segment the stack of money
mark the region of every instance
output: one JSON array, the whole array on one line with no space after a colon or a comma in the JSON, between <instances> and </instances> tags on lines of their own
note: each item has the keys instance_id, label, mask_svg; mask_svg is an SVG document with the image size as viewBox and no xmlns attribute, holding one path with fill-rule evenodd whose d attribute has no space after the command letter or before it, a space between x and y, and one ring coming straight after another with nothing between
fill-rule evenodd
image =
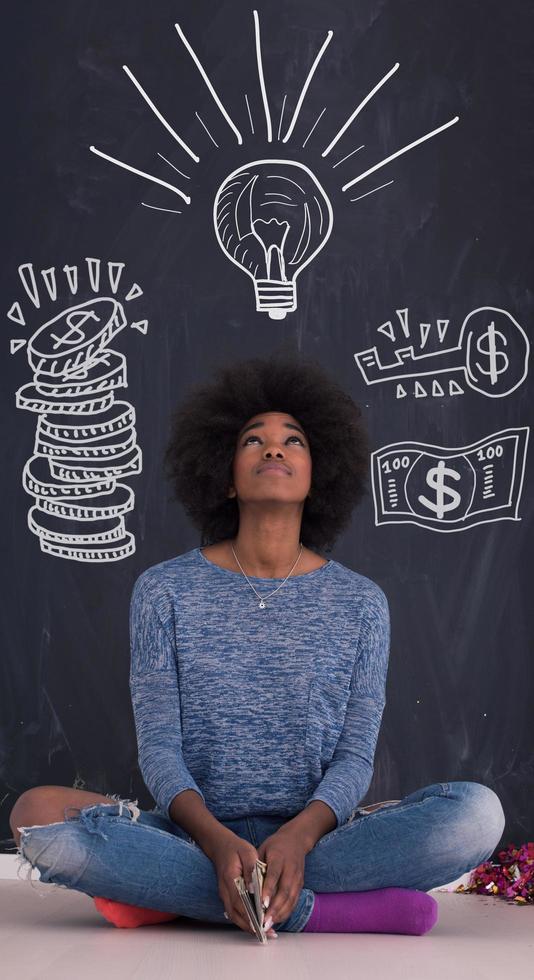
<instances>
[{"instance_id":1,"label":"stack of money","mask_svg":"<svg viewBox=\"0 0 534 980\"><path fill-rule=\"evenodd\" d=\"M268 942L264 925L267 908L262 901L263 886L267 870L267 864L258 859L252 872L253 894L249 893L242 875L233 879L238 891L250 923L258 940L264 944Z\"/></svg>"},{"instance_id":2,"label":"stack of money","mask_svg":"<svg viewBox=\"0 0 534 980\"><path fill-rule=\"evenodd\" d=\"M142 454L136 443L135 410L129 402L115 399L115 389L127 387L126 360L124 355L108 347L109 341L127 325L123 306L116 299L101 297L71 307L43 325L32 336L27 347L28 361L34 373L33 382L22 386L16 393L16 406L39 414L33 454L24 467L22 481L24 488L36 500L28 515L28 526L39 538L42 551L60 558L88 562L105 562L121 560L135 551L135 536L125 530L124 515L134 507L134 493L121 479L141 472Z\"/></svg>"}]
</instances>

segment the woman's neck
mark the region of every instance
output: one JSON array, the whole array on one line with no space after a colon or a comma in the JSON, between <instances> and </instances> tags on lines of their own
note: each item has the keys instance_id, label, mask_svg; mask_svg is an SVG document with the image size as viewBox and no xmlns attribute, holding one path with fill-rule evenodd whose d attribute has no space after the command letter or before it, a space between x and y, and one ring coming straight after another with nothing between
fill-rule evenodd
<instances>
[{"instance_id":1,"label":"woman's neck","mask_svg":"<svg viewBox=\"0 0 534 980\"><path fill-rule=\"evenodd\" d=\"M262 566L257 563L249 562L241 553L237 537L204 547L201 549L206 558L221 567L234 572L241 571L232 552L233 547L246 574L251 577L274 578L285 578L292 568L298 555L300 545L297 543L294 553L289 556L285 565L272 563L270 571L266 570L265 562ZM303 547L298 561L290 575L295 576L305 574L323 566L328 561L308 548Z\"/></svg>"},{"instance_id":2,"label":"woman's neck","mask_svg":"<svg viewBox=\"0 0 534 980\"><path fill-rule=\"evenodd\" d=\"M297 533L289 534L283 538L279 536L272 537L256 533L252 538L243 534L240 529L235 539L231 539L227 543L231 556L234 551L240 564L246 573L252 576L273 578L284 577L288 574L297 560L295 571L299 569L304 550L301 546Z\"/></svg>"}]
</instances>

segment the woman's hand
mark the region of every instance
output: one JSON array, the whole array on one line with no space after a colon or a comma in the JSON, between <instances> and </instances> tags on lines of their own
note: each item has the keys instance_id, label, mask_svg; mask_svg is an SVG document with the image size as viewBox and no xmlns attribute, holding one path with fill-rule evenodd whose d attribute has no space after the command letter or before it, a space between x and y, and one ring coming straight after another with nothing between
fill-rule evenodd
<instances>
[{"instance_id":1,"label":"woman's hand","mask_svg":"<svg viewBox=\"0 0 534 980\"><path fill-rule=\"evenodd\" d=\"M244 931L255 934L250 924L234 881L237 877L242 876L247 888L252 879L252 872L255 867L258 853L252 844L232 832L221 837L213 847L210 853L210 858L215 867L218 880L219 895L223 903L227 917ZM267 935L273 937L274 929L268 929Z\"/></svg>"},{"instance_id":2,"label":"woman's hand","mask_svg":"<svg viewBox=\"0 0 534 980\"><path fill-rule=\"evenodd\" d=\"M266 838L258 849L259 859L267 864L267 870L263 886L262 897L263 903L269 896L270 904L265 914L266 920L270 916L274 924L287 920L294 908L304 884L305 858L308 850L295 831L281 827L278 831Z\"/></svg>"}]
</instances>

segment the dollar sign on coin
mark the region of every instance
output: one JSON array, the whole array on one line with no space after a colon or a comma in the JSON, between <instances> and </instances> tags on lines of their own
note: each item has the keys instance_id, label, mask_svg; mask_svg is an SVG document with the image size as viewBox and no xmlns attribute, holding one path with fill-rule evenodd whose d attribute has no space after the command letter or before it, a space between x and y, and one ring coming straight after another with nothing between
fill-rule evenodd
<instances>
[{"instance_id":1,"label":"dollar sign on coin","mask_svg":"<svg viewBox=\"0 0 534 980\"><path fill-rule=\"evenodd\" d=\"M500 331L495 329L495 323L493 320L488 326L487 331L480 336L477 341L477 350L488 358L486 370L477 360L476 365L480 372L489 376L492 385L496 384L499 378L499 375L506 371L509 365L509 359L504 351L497 348L496 337L500 337L504 345L508 344L504 334ZM498 358L502 358L504 362L503 366L499 366ZM483 342L488 345L483 347Z\"/></svg>"},{"instance_id":2,"label":"dollar sign on coin","mask_svg":"<svg viewBox=\"0 0 534 980\"><path fill-rule=\"evenodd\" d=\"M88 319L94 319L97 323L101 320L93 310L74 310L66 316L66 326L70 329L61 336L51 332L51 337L55 341L54 348L55 350L63 344L66 345L70 344L75 345L82 343L85 338L85 334L82 328Z\"/></svg>"},{"instance_id":3,"label":"dollar sign on coin","mask_svg":"<svg viewBox=\"0 0 534 980\"><path fill-rule=\"evenodd\" d=\"M437 465L429 469L426 476L426 482L436 493L436 500L430 500L426 497L422 495L418 495L418 501L434 513L438 519L442 519L446 513L457 508L461 501L461 494L454 489L445 484L445 478L449 477L455 480L460 480L461 476L457 471L447 466L444 460L440 460ZM449 498L448 502L445 502L445 495Z\"/></svg>"}]
</instances>

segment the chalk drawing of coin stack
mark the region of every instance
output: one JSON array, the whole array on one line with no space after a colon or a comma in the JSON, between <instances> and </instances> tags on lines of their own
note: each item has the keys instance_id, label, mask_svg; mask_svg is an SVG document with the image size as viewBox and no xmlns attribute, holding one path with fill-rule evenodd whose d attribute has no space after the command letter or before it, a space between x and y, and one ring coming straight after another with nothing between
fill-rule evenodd
<instances>
[{"instance_id":1,"label":"chalk drawing of coin stack","mask_svg":"<svg viewBox=\"0 0 534 980\"><path fill-rule=\"evenodd\" d=\"M36 500L28 515L28 526L39 538L42 551L56 557L85 562L109 562L121 560L135 552L135 535L125 530L124 515L134 508L134 492L122 480L142 471L142 453L136 442L135 409L128 401L116 399L115 390L127 387L126 357L108 346L110 340L126 326L127 321L122 304L113 298L96 297L63 311L43 325L33 334L27 345L28 361L34 373L33 382L22 386L16 393L16 406L39 414L33 454L24 467L22 481L24 488Z\"/></svg>"}]
</instances>

